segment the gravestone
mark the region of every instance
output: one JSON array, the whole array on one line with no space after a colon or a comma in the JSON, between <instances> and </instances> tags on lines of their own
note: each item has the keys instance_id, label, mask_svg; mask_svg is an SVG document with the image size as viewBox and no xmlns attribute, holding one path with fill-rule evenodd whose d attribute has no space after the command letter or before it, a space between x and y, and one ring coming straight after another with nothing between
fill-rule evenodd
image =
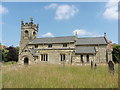
<instances>
[{"instance_id":1,"label":"gravestone","mask_svg":"<svg viewBox=\"0 0 120 90\"><path fill-rule=\"evenodd\" d=\"M91 61L91 68L93 68L93 61Z\"/></svg>"},{"instance_id":2,"label":"gravestone","mask_svg":"<svg viewBox=\"0 0 120 90\"><path fill-rule=\"evenodd\" d=\"M108 62L109 72L113 74L114 74L114 63L111 61Z\"/></svg>"},{"instance_id":3,"label":"gravestone","mask_svg":"<svg viewBox=\"0 0 120 90\"><path fill-rule=\"evenodd\" d=\"M97 68L97 64L95 62L94 68L96 69Z\"/></svg>"}]
</instances>

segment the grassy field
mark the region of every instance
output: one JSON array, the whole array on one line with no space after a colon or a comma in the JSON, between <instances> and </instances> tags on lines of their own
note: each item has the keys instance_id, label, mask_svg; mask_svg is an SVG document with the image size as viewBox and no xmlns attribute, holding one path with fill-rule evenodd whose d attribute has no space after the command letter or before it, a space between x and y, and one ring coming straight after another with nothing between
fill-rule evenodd
<instances>
[{"instance_id":1,"label":"grassy field","mask_svg":"<svg viewBox=\"0 0 120 90\"><path fill-rule=\"evenodd\" d=\"M35 65L30 65L26 66L22 65L3 65L2 68L2 84L3 88L117 88L118 86L118 68L116 64L115 69L115 74L113 75L108 72L108 66L106 65L98 65L97 69L91 69L91 67L89 65L85 66L72 66L68 65L64 67L61 65L54 65L42 64L39 64Z\"/></svg>"},{"instance_id":2,"label":"grassy field","mask_svg":"<svg viewBox=\"0 0 120 90\"><path fill-rule=\"evenodd\" d=\"M1 70L2 72L1 68L2 64L0 62L0 90L2 87L2 73Z\"/></svg>"}]
</instances>

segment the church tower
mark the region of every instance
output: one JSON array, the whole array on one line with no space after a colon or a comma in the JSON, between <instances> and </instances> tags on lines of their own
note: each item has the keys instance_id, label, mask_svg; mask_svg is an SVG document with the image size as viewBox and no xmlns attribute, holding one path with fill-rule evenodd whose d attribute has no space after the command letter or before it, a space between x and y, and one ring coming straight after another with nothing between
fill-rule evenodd
<instances>
[{"instance_id":1,"label":"church tower","mask_svg":"<svg viewBox=\"0 0 120 90\"><path fill-rule=\"evenodd\" d=\"M22 53L23 49L27 46L29 42L37 38L38 32L38 24L34 24L33 22L33 18L30 18L30 22L24 23L23 19L21 22L21 35L20 46L19 55Z\"/></svg>"}]
</instances>

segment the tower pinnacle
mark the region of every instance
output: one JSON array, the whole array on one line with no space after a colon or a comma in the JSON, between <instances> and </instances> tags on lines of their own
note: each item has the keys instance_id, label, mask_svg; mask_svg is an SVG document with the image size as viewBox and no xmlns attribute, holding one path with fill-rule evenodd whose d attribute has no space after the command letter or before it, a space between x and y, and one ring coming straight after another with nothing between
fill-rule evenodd
<instances>
[{"instance_id":1,"label":"tower pinnacle","mask_svg":"<svg viewBox=\"0 0 120 90\"><path fill-rule=\"evenodd\" d=\"M75 36L77 37L77 32L75 32Z\"/></svg>"},{"instance_id":2,"label":"tower pinnacle","mask_svg":"<svg viewBox=\"0 0 120 90\"><path fill-rule=\"evenodd\" d=\"M104 32L104 36L106 36L106 32Z\"/></svg>"},{"instance_id":3,"label":"tower pinnacle","mask_svg":"<svg viewBox=\"0 0 120 90\"><path fill-rule=\"evenodd\" d=\"M24 24L24 20L22 18L21 23L22 24Z\"/></svg>"},{"instance_id":4,"label":"tower pinnacle","mask_svg":"<svg viewBox=\"0 0 120 90\"><path fill-rule=\"evenodd\" d=\"M34 18L30 17L30 20L33 24L33 19Z\"/></svg>"}]
</instances>

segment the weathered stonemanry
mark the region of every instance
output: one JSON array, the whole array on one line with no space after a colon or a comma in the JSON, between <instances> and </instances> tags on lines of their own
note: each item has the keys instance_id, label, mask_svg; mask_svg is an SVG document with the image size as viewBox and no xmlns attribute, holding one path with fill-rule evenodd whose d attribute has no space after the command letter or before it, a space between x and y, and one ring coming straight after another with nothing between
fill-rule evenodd
<instances>
[{"instance_id":1,"label":"weathered stonemanry","mask_svg":"<svg viewBox=\"0 0 120 90\"><path fill-rule=\"evenodd\" d=\"M19 59L19 63L22 64L28 64L46 62L44 63L59 64L91 64L91 60L94 63L98 64L101 63L106 63L112 59L111 49L108 49L108 45L110 44L106 36L106 34L105 32L103 37L92 37L78 38L77 35L73 36L56 37L42 38L37 38L38 30L38 24L34 24L33 21L32 17L31 20L29 23L23 23L25 22L21 21L21 37L20 44Z\"/></svg>"}]
</instances>

